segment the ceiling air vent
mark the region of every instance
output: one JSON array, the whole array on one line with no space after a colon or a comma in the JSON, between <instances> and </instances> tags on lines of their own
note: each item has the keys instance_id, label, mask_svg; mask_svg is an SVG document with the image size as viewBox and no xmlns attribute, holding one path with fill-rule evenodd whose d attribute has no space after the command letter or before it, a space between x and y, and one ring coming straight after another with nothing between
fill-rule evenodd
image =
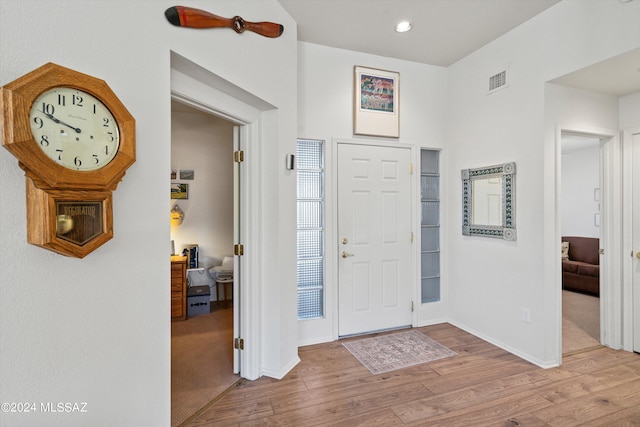
<instances>
[{"instance_id":1,"label":"ceiling air vent","mask_svg":"<svg viewBox=\"0 0 640 427\"><path fill-rule=\"evenodd\" d=\"M489 77L489 84L488 93L491 93L500 89L502 89L508 86L507 77L507 71L505 70Z\"/></svg>"}]
</instances>

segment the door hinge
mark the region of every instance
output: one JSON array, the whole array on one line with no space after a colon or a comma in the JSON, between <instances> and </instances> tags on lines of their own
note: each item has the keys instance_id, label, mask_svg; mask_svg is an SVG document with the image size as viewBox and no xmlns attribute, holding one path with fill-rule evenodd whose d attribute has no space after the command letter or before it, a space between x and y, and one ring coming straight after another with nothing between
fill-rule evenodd
<instances>
[{"instance_id":1,"label":"door hinge","mask_svg":"<svg viewBox=\"0 0 640 427\"><path fill-rule=\"evenodd\" d=\"M411 312L414 312L414 301L412 301L411 304Z\"/></svg>"},{"instance_id":2,"label":"door hinge","mask_svg":"<svg viewBox=\"0 0 640 427\"><path fill-rule=\"evenodd\" d=\"M413 243L414 241L414 234L412 231L410 234L410 242Z\"/></svg>"},{"instance_id":3,"label":"door hinge","mask_svg":"<svg viewBox=\"0 0 640 427\"><path fill-rule=\"evenodd\" d=\"M245 255L244 254L244 246L241 244L238 244L234 245L234 255L239 256Z\"/></svg>"},{"instance_id":4,"label":"door hinge","mask_svg":"<svg viewBox=\"0 0 640 427\"><path fill-rule=\"evenodd\" d=\"M409 166L409 173L412 174L413 174L413 163L410 163Z\"/></svg>"},{"instance_id":5,"label":"door hinge","mask_svg":"<svg viewBox=\"0 0 640 427\"><path fill-rule=\"evenodd\" d=\"M234 341L234 349L244 350L244 340L241 338L235 338Z\"/></svg>"},{"instance_id":6,"label":"door hinge","mask_svg":"<svg viewBox=\"0 0 640 427\"><path fill-rule=\"evenodd\" d=\"M244 151L240 150L234 152L234 162L239 163L240 163L244 161Z\"/></svg>"}]
</instances>

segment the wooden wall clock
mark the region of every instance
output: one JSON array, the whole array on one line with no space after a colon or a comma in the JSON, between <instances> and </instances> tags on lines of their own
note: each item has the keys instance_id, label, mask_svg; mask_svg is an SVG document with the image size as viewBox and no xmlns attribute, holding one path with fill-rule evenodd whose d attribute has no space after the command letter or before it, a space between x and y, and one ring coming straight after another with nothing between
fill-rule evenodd
<instances>
[{"instance_id":1,"label":"wooden wall clock","mask_svg":"<svg viewBox=\"0 0 640 427\"><path fill-rule=\"evenodd\" d=\"M52 63L48 63L0 88L0 132L3 146L19 159L19 166L25 171L27 208L27 239L29 243L69 256L83 258L113 237L112 194L128 169L135 161L135 120L105 82L96 78Z\"/></svg>"}]
</instances>

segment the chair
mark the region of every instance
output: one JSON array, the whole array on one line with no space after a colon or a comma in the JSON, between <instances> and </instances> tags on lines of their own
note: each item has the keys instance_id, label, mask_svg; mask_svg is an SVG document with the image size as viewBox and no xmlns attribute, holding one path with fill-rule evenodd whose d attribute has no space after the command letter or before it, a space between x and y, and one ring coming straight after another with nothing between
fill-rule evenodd
<instances>
[{"instance_id":1,"label":"chair","mask_svg":"<svg viewBox=\"0 0 640 427\"><path fill-rule=\"evenodd\" d=\"M228 307L228 301L232 301L233 297L234 265L234 261L233 256L224 256L223 260L221 265L212 267L208 271L209 276L216 282L216 297L219 306L221 300L220 297L220 289L222 288L223 299ZM230 297L227 301L227 295L226 288L228 284L231 284Z\"/></svg>"}]
</instances>

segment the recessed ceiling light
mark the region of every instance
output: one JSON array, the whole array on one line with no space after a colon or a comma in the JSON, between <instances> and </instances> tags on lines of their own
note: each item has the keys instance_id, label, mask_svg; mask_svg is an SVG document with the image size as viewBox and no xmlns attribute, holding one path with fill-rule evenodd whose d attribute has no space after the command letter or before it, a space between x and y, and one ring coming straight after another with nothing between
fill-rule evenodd
<instances>
[{"instance_id":1,"label":"recessed ceiling light","mask_svg":"<svg viewBox=\"0 0 640 427\"><path fill-rule=\"evenodd\" d=\"M412 23L408 21L402 21L398 23L395 30L398 32L406 32L412 29Z\"/></svg>"}]
</instances>

